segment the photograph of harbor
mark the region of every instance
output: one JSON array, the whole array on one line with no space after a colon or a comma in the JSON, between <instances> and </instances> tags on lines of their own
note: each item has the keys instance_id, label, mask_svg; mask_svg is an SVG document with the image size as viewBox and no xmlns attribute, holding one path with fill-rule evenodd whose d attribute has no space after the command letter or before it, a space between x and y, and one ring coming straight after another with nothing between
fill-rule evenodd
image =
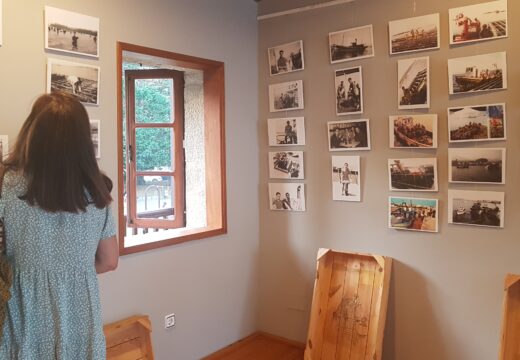
<instances>
[{"instance_id":1,"label":"photograph of harbor","mask_svg":"<svg viewBox=\"0 0 520 360\"><path fill-rule=\"evenodd\" d=\"M504 227L504 192L486 191L448 190L448 222L452 224L456 224L502 228Z\"/></svg>"},{"instance_id":2,"label":"photograph of harbor","mask_svg":"<svg viewBox=\"0 0 520 360\"><path fill-rule=\"evenodd\" d=\"M449 173L449 182L468 183L497 184L505 184L505 166L506 152L505 148L450 148L448 151Z\"/></svg>"},{"instance_id":3,"label":"photograph of harbor","mask_svg":"<svg viewBox=\"0 0 520 360\"><path fill-rule=\"evenodd\" d=\"M99 105L99 95L98 93L100 77L100 68L80 63L70 62L49 58L47 69L47 92L50 93L60 91L68 93L76 97L81 102L85 104L95 105Z\"/></svg>"},{"instance_id":4,"label":"photograph of harbor","mask_svg":"<svg viewBox=\"0 0 520 360\"><path fill-rule=\"evenodd\" d=\"M0 161L6 158L8 154L9 150L8 137L8 135L0 135Z\"/></svg>"},{"instance_id":5,"label":"photograph of harbor","mask_svg":"<svg viewBox=\"0 0 520 360\"><path fill-rule=\"evenodd\" d=\"M269 183L268 188L270 208L271 210L286 211L306 211L305 194L305 188L304 183Z\"/></svg>"},{"instance_id":6,"label":"photograph of harbor","mask_svg":"<svg viewBox=\"0 0 520 360\"><path fill-rule=\"evenodd\" d=\"M449 9L449 17L450 45L456 44L501 38L507 37L507 0L501 0L478 4L462 7Z\"/></svg>"},{"instance_id":7,"label":"photograph of harbor","mask_svg":"<svg viewBox=\"0 0 520 360\"><path fill-rule=\"evenodd\" d=\"M96 158L99 159L101 158L100 145L100 120L90 120L90 122L91 136L94 147L95 153Z\"/></svg>"},{"instance_id":8,"label":"photograph of harbor","mask_svg":"<svg viewBox=\"0 0 520 360\"><path fill-rule=\"evenodd\" d=\"M507 88L507 75L506 52L499 52L460 58L448 59L449 93L454 94L483 91L498 90Z\"/></svg>"},{"instance_id":9,"label":"photograph of harbor","mask_svg":"<svg viewBox=\"0 0 520 360\"><path fill-rule=\"evenodd\" d=\"M269 48L268 52L270 71L270 75L277 75L305 69L304 68L303 45L303 40L293 42Z\"/></svg>"},{"instance_id":10,"label":"photograph of harbor","mask_svg":"<svg viewBox=\"0 0 520 360\"><path fill-rule=\"evenodd\" d=\"M398 115L389 117L389 137L390 148L419 148L423 149L432 148L437 148L437 114L425 114L423 115Z\"/></svg>"},{"instance_id":11,"label":"photograph of harbor","mask_svg":"<svg viewBox=\"0 0 520 360\"><path fill-rule=\"evenodd\" d=\"M430 93L429 86L430 82L429 75L429 57L422 57L400 60L398 62L398 109L405 109L430 108Z\"/></svg>"},{"instance_id":12,"label":"photograph of harbor","mask_svg":"<svg viewBox=\"0 0 520 360\"><path fill-rule=\"evenodd\" d=\"M327 127L329 143L329 151L363 150L370 150L370 136L369 119L360 119L358 120L347 120L327 122Z\"/></svg>"},{"instance_id":13,"label":"photograph of harbor","mask_svg":"<svg viewBox=\"0 0 520 360\"><path fill-rule=\"evenodd\" d=\"M502 104L497 104L470 106L453 108L448 108L448 118L449 142L464 142L477 141L506 140L505 105L503 102Z\"/></svg>"},{"instance_id":14,"label":"photograph of harbor","mask_svg":"<svg viewBox=\"0 0 520 360\"><path fill-rule=\"evenodd\" d=\"M285 152L269 152L269 174L270 178L277 179L304 179L303 155L303 151L289 151Z\"/></svg>"},{"instance_id":15,"label":"photograph of harbor","mask_svg":"<svg viewBox=\"0 0 520 360\"><path fill-rule=\"evenodd\" d=\"M281 83L269 85L269 98L270 112L284 111L289 110L304 109L303 100L303 84L302 80Z\"/></svg>"},{"instance_id":16,"label":"photograph of harbor","mask_svg":"<svg viewBox=\"0 0 520 360\"><path fill-rule=\"evenodd\" d=\"M332 156L332 190L333 200L344 201L348 201L361 202L361 184L360 161L360 156Z\"/></svg>"},{"instance_id":17,"label":"photograph of harbor","mask_svg":"<svg viewBox=\"0 0 520 360\"><path fill-rule=\"evenodd\" d=\"M438 199L415 198L389 197L389 228L393 229L418 231L427 232L438 232Z\"/></svg>"},{"instance_id":18,"label":"photograph of harbor","mask_svg":"<svg viewBox=\"0 0 520 360\"><path fill-rule=\"evenodd\" d=\"M394 54L427 50L436 49L440 48L439 35L440 24L439 19L439 13L427 15L392 21L389 22L389 26L390 54Z\"/></svg>"},{"instance_id":19,"label":"photograph of harbor","mask_svg":"<svg viewBox=\"0 0 520 360\"><path fill-rule=\"evenodd\" d=\"M268 130L269 146L282 146L305 145L305 132L304 117L295 117L293 118L272 118L268 119Z\"/></svg>"},{"instance_id":20,"label":"photograph of harbor","mask_svg":"<svg viewBox=\"0 0 520 360\"><path fill-rule=\"evenodd\" d=\"M437 171L437 158L404 158L402 159L389 159L388 161L390 190L395 191L427 191L432 192L438 190Z\"/></svg>"},{"instance_id":21,"label":"photograph of harbor","mask_svg":"<svg viewBox=\"0 0 520 360\"><path fill-rule=\"evenodd\" d=\"M363 26L329 33L329 39L330 59L331 63L336 63L344 61L356 60L369 57L373 57L375 55L373 35L373 29L372 25Z\"/></svg>"},{"instance_id":22,"label":"photograph of harbor","mask_svg":"<svg viewBox=\"0 0 520 360\"><path fill-rule=\"evenodd\" d=\"M336 108L336 115L359 114L363 112L363 96L362 73L362 68L360 66L352 68L336 70L335 73Z\"/></svg>"}]
</instances>

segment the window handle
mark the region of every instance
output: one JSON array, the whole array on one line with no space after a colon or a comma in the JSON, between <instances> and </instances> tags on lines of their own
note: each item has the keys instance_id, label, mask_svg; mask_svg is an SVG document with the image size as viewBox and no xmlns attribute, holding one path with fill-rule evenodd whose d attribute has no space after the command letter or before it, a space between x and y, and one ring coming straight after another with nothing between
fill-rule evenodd
<instances>
[{"instance_id":1,"label":"window handle","mask_svg":"<svg viewBox=\"0 0 520 360\"><path fill-rule=\"evenodd\" d=\"M129 145L129 161L132 162L134 161L133 154L133 149L132 145Z\"/></svg>"}]
</instances>

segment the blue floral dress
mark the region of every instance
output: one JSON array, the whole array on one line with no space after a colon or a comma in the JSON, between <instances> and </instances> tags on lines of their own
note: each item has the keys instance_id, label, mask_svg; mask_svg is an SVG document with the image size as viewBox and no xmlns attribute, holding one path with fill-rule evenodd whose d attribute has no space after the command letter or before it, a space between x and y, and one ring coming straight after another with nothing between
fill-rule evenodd
<instances>
[{"instance_id":1,"label":"blue floral dress","mask_svg":"<svg viewBox=\"0 0 520 360\"><path fill-rule=\"evenodd\" d=\"M12 297L8 303L8 311L3 330L3 338L0 347L0 359L23 360L97 360L106 358L98 285L95 267L95 254L99 241L115 235L115 224L109 208L99 209L90 204L85 211L77 214L67 213L50 213L29 205L17 197L25 193L26 186L22 177L15 172L6 172L0 202L0 217L4 218L7 249L7 256L13 266L13 276Z\"/></svg>"}]
</instances>

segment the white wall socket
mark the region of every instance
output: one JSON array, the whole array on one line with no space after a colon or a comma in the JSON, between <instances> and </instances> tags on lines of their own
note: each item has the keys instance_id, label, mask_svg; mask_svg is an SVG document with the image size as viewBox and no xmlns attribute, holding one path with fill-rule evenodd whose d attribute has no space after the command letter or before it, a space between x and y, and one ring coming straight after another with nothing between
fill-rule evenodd
<instances>
[{"instance_id":1,"label":"white wall socket","mask_svg":"<svg viewBox=\"0 0 520 360\"><path fill-rule=\"evenodd\" d=\"M169 314L165 316L165 329L167 329L171 328L175 326L175 314Z\"/></svg>"}]
</instances>

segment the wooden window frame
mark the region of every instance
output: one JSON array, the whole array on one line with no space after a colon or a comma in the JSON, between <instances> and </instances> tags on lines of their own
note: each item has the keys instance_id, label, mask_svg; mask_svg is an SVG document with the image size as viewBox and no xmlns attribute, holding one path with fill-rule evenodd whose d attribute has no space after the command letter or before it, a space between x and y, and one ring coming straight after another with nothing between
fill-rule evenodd
<instances>
[{"instance_id":1,"label":"wooden window frame","mask_svg":"<svg viewBox=\"0 0 520 360\"><path fill-rule=\"evenodd\" d=\"M218 235L227 233L226 173L225 152L225 98L224 75L224 62L215 61L121 42L117 42L117 98L118 190L117 202L118 206L119 244L119 255L125 255ZM123 171L124 167L123 130L123 103L122 99L123 81L123 64L124 54L131 55L133 59L142 59L144 63L160 60L162 64L181 68L201 70L203 74L204 108L204 145L205 151L206 215L207 223L206 227L176 229L175 235L163 240L146 243L125 248L126 226L124 211L124 180Z\"/></svg>"}]
</instances>

